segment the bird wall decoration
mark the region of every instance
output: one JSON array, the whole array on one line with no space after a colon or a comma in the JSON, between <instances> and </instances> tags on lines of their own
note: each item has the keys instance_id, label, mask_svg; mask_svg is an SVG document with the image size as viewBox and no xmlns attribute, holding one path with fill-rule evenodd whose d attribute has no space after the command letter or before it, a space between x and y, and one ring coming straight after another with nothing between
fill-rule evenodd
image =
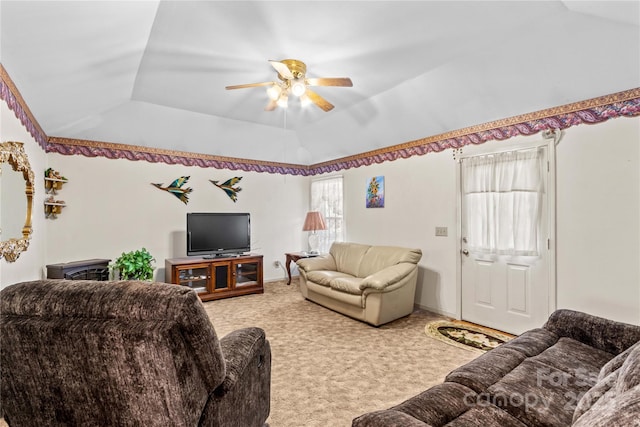
<instances>
[{"instance_id":1,"label":"bird wall decoration","mask_svg":"<svg viewBox=\"0 0 640 427\"><path fill-rule=\"evenodd\" d=\"M224 191L231 200L235 203L237 200L237 193L243 189L239 187L234 187L243 177L234 177L226 181L219 185L219 181L213 180L209 180L213 184Z\"/></svg>"},{"instance_id":2,"label":"bird wall decoration","mask_svg":"<svg viewBox=\"0 0 640 427\"><path fill-rule=\"evenodd\" d=\"M184 203L188 205L188 193L193 192L192 188L182 188L184 184L188 183L190 176L183 176L175 180L167 187L163 187L163 184L152 183L155 187L168 192L175 196Z\"/></svg>"}]
</instances>

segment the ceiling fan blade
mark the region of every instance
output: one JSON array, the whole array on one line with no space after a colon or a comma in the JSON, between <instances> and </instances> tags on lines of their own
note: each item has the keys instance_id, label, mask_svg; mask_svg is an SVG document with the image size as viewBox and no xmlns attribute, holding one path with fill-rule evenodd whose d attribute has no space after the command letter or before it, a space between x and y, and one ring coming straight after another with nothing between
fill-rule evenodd
<instances>
[{"instance_id":1,"label":"ceiling fan blade","mask_svg":"<svg viewBox=\"0 0 640 427\"><path fill-rule=\"evenodd\" d=\"M269 86L277 83L273 82L262 82L260 83L255 83L238 85L226 86L226 90L238 89L256 87L265 86Z\"/></svg>"},{"instance_id":2,"label":"ceiling fan blade","mask_svg":"<svg viewBox=\"0 0 640 427\"><path fill-rule=\"evenodd\" d=\"M318 94L308 89L307 89L305 93L311 101L324 111L327 112L333 109L335 107L334 106Z\"/></svg>"},{"instance_id":3,"label":"ceiling fan blade","mask_svg":"<svg viewBox=\"0 0 640 427\"><path fill-rule=\"evenodd\" d=\"M286 79L290 80L295 78L293 74L286 64L282 63L283 62L273 60L269 60L269 62L273 67L280 75Z\"/></svg>"},{"instance_id":4,"label":"ceiling fan blade","mask_svg":"<svg viewBox=\"0 0 640 427\"><path fill-rule=\"evenodd\" d=\"M353 85L351 79L346 77L343 78L339 77L334 78L307 78L306 81L307 85L312 86L331 86L352 87Z\"/></svg>"},{"instance_id":5,"label":"ceiling fan blade","mask_svg":"<svg viewBox=\"0 0 640 427\"><path fill-rule=\"evenodd\" d=\"M270 101L267 105L264 110L267 111L272 111L278 106L277 101L271 100Z\"/></svg>"}]
</instances>

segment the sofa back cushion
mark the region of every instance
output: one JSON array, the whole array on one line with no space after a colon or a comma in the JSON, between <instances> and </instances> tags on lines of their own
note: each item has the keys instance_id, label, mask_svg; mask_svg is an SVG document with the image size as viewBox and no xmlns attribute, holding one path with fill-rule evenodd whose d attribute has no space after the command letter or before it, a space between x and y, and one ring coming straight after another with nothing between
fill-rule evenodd
<instances>
[{"instance_id":1,"label":"sofa back cushion","mask_svg":"<svg viewBox=\"0 0 640 427\"><path fill-rule=\"evenodd\" d=\"M588 419L600 419L602 414L595 414L599 411L602 412L604 407L612 408L616 406L613 401L617 399L624 400L624 395L631 390L640 386L640 341L604 365L599 374L595 386L585 393L577 403L573 416L574 422L584 417L583 424Z\"/></svg>"},{"instance_id":2,"label":"sofa back cushion","mask_svg":"<svg viewBox=\"0 0 640 427\"><path fill-rule=\"evenodd\" d=\"M371 246L364 255L358 271L357 276L363 278L375 273L385 268L402 263L406 263L417 264L422 257L422 253L420 249L412 249L400 247L388 246Z\"/></svg>"},{"instance_id":3,"label":"sofa back cushion","mask_svg":"<svg viewBox=\"0 0 640 427\"><path fill-rule=\"evenodd\" d=\"M343 242L334 242L330 249L330 255L334 258L337 269L337 271L354 276L358 276L358 272L364 255L371 246L362 244Z\"/></svg>"}]
</instances>

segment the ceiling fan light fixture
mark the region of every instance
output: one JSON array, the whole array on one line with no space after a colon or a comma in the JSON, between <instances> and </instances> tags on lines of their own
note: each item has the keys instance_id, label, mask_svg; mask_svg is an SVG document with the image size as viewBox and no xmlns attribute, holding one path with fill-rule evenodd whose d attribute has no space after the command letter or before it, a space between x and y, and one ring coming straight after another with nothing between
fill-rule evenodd
<instances>
[{"instance_id":1,"label":"ceiling fan light fixture","mask_svg":"<svg viewBox=\"0 0 640 427\"><path fill-rule=\"evenodd\" d=\"M290 86L291 91L295 96L300 97L306 92L306 86L304 81L302 78L298 78L291 81Z\"/></svg>"},{"instance_id":2,"label":"ceiling fan light fixture","mask_svg":"<svg viewBox=\"0 0 640 427\"><path fill-rule=\"evenodd\" d=\"M311 104L312 102L312 101L306 93L301 96L300 97L300 102L302 107L305 107Z\"/></svg>"},{"instance_id":3,"label":"ceiling fan light fixture","mask_svg":"<svg viewBox=\"0 0 640 427\"><path fill-rule=\"evenodd\" d=\"M277 105L282 108L287 108L288 104L288 94L283 92L280 96L277 101Z\"/></svg>"},{"instance_id":4,"label":"ceiling fan light fixture","mask_svg":"<svg viewBox=\"0 0 640 427\"><path fill-rule=\"evenodd\" d=\"M267 89L267 94L269 98L270 99L274 101L278 100L282 92L281 86L274 84Z\"/></svg>"}]
</instances>

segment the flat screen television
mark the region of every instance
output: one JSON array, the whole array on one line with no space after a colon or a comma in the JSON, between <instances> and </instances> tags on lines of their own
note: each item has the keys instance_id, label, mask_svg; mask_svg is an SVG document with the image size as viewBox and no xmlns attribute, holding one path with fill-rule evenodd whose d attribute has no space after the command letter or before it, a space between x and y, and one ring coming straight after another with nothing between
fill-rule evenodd
<instances>
[{"instance_id":1,"label":"flat screen television","mask_svg":"<svg viewBox=\"0 0 640 427\"><path fill-rule=\"evenodd\" d=\"M211 258L224 255L237 254L250 251L250 213L187 213L186 229L187 233L187 256L202 256L206 258Z\"/></svg>"}]
</instances>

